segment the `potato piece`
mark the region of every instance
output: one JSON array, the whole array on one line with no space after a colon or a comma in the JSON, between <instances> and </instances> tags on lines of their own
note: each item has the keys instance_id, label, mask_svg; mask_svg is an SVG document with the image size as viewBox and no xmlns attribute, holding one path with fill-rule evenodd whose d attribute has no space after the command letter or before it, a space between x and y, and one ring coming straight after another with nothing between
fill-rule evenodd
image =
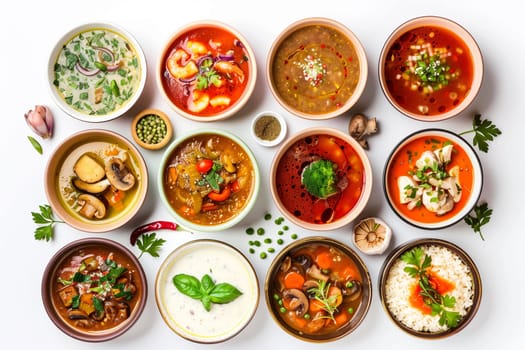
<instances>
[{"instance_id":1,"label":"potato piece","mask_svg":"<svg viewBox=\"0 0 525 350\"><path fill-rule=\"evenodd\" d=\"M103 179L105 175L105 170L103 166L99 164L96 160L86 153L81 156L77 161L74 166L74 171L81 180L87 183L94 183Z\"/></svg>"}]
</instances>

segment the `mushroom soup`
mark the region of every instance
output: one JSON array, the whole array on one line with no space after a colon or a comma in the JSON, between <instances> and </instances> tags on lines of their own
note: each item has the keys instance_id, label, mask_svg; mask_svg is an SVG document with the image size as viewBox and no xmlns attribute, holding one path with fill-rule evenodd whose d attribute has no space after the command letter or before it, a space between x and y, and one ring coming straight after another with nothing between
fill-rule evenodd
<instances>
[{"instance_id":1,"label":"mushroom soup","mask_svg":"<svg viewBox=\"0 0 525 350\"><path fill-rule=\"evenodd\" d=\"M64 208L72 215L78 219L84 221L104 223L115 219L126 213L126 208L132 207L138 199L137 193L141 183L141 177L137 160L127 147L102 136L96 136L86 142L78 145L69 153L55 170L57 192Z\"/></svg>"}]
</instances>

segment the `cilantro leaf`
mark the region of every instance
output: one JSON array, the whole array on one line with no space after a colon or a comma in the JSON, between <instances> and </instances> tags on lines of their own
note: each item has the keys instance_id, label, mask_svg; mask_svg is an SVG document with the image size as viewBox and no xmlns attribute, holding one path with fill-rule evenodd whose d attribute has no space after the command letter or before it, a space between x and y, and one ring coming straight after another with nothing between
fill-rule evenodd
<instances>
[{"instance_id":1,"label":"cilantro leaf","mask_svg":"<svg viewBox=\"0 0 525 350\"><path fill-rule=\"evenodd\" d=\"M472 213L468 215L464 218L465 223L472 227L475 233L479 234L482 240L485 240L483 235L481 231L481 227L486 224L490 221L493 210L489 208L487 203L483 203L474 207L474 212L475 216L472 215Z\"/></svg>"},{"instance_id":2,"label":"cilantro leaf","mask_svg":"<svg viewBox=\"0 0 525 350\"><path fill-rule=\"evenodd\" d=\"M150 234L145 234L140 237L137 241L137 245L141 252L138 258L139 258L145 253L147 253L154 257L159 257L159 251L166 241L161 238L156 238L156 233L154 232Z\"/></svg>"},{"instance_id":3,"label":"cilantro leaf","mask_svg":"<svg viewBox=\"0 0 525 350\"><path fill-rule=\"evenodd\" d=\"M491 120L485 119L481 119L481 114L475 114L472 125L474 127L470 130L464 131L458 135L462 135L474 132L473 144L479 148L483 152L487 153L489 149L488 141L493 141L496 137L502 134L501 130L494 125Z\"/></svg>"}]
</instances>

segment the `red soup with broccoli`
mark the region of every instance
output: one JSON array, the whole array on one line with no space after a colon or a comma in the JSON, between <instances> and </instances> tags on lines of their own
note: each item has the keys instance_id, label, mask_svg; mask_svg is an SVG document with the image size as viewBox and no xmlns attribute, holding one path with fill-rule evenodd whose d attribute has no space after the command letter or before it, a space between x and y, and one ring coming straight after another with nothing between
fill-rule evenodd
<instances>
[{"instance_id":1,"label":"red soup with broccoli","mask_svg":"<svg viewBox=\"0 0 525 350\"><path fill-rule=\"evenodd\" d=\"M421 115L437 115L445 113L459 105L469 93L473 79L473 65L471 53L465 43L454 33L444 28L429 26L424 26L410 30L399 37L392 45L388 51L383 69L387 88L393 99L404 109L411 113Z\"/></svg>"},{"instance_id":2,"label":"red soup with broccoli","mask_svg":"<svg viewBox=\"0 0 525 350\"><path fill-rule=\"evenodd\" d=\"M276 171L275 179L277 194L284 207L293 215L303 221L315 224L325 224L342 218L355 206L362 194L364 182L364 169L362 161L352 146L338 137L322 134L308 136L294 143L282 156Z\"/></svg>"}]
</instances>

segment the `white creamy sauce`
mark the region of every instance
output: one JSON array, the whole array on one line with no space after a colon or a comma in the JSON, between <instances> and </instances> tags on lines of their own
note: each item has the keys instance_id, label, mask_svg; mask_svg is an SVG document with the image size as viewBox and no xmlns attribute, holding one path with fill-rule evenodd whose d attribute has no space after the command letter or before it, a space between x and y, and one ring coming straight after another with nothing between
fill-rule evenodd
<instances>
[{"instance_id":1,"label":"white creamy sauce","mask_svg":"<svg viewBox=\"0 0 525 350\"><path fill-rule=\"evenodd\" d=\"M258 303L259 294L257 278L253 269L246 259L238 252L232 248L215 243L206 241L183 247L174 259L168 258L165 263L165 269L159 274L157 282L158 293L157 300L165 310L164 318L170 327L183 337L203 342L212 342L226 339L238 333L247 323L252 318ZM238 298L227 304L212 304L210 312L206 311L200 300L196 300L179 292L173 283L172 278L178 274L191 274L200 280L206 273L217 283L226 282L234 286L243 293Z\"/></svg>"}]
</instances>

